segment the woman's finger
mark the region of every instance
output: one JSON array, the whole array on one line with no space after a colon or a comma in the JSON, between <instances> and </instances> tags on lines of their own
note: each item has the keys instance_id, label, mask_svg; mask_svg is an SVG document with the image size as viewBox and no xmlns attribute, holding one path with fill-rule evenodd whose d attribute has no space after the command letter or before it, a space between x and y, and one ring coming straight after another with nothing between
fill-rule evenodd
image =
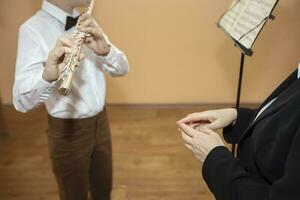
<instances>
[{"instance_id":1,"label":"woman's finger","mask_svg":"<svg viewBox=\"0 0 300 200\"><path fill-rule=\"evenodd\" d=\"M219 135L219 134L212 130L204 126L205 127L202 127L199 131L200 133L210 135Z\"/></svg>"},{"instance_id":2,"label":"woman's finger","mask_svg":"<svg viewBox=\"0 0 300 200\"><path fill-rule=\"evenodd\" d=\"M178 121L178 123L191 123L195 122L204 121L208 123L210 122L210 116L209 116L204 113L193 113Z\"/></svg>"},{"instance_id":3,"label":"woman's finger","mask_svg":"<svg viewBox=\"0 0 300 200\"><path fill-rule=\"evenodd\" d=\"M184 145L185 145L187 149L193 152L193 146L189 144L185 143Z\"/></svg>"},{"instance_id":4,"label":"woman's finger","mask_svg":"<svg viewBox=\"0 0 300 200\"><path fill-rule=\"evenodd\" d=\"M198 123L191 123L188 125L195 129L202 125L203 124L196 122Z\"/></svg>"},{"instance_id":5,"label":"woman's finger","mask_svg":"<svg viewBox=\"0 0 300 200\"><path fill-rule=\"evenodd\" d=\"M219 123L220 124L219 122L221 121L217 120L213 122L209 124L208 124L205 126L207 129L214 130L218 129L220 127Z\"/></svg>"},{"instance_id":6,"label":"woman's finger","mask_svg":"<svg viewBox=\"0 0 300 200\"><path fill-rule=\"evenodd\" d=\"M178 124L178 125L182 131L186 133L188 135L193 138L195 134L195 131L197 131L193 128L183 123L182 123Z\"/></svg>"},{"instance_id":7,"label":"woman's finger","mask_svg":"<svg viewBox=\"0 0 300 200\"><path fill-rule=\"evenodd\" d=\"M192 145L192 138L188 135L181 131L181 135L185 143Z\"/></svg>"}]
</instances>

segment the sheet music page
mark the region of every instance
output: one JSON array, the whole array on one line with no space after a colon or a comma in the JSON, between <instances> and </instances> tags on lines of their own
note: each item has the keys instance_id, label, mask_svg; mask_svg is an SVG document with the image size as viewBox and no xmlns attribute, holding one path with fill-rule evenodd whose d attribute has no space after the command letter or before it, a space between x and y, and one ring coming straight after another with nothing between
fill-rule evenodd
<instances>
[{"instance_id":1,"label":"sheet music page","mask_svg":"<svg viewBox=\"0 0 300 200\"><path fill-rule=\"evenodd\" d=\"M252 46L260 31L266 22L271 13L273 9L276 4L277 0L234 0L230 7L228 11L221 19L218 25L223 29L233 38L241 44L249 50Z\"/></svg>"}]
</instances>

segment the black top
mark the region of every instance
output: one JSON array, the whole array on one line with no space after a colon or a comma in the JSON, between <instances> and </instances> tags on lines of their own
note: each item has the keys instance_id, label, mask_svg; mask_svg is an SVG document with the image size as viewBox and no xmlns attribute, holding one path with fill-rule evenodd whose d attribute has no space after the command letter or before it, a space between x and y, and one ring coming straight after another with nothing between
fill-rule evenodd
<instances>
[{"instance_id":1,"label":"black top","mask_svg":"<svg viewBox=\"0 0 300 200\"><path fill-rule=\"evenodd\" d=\"M205 180L210 189L218 200L300 200L300 81L297 77L297 69L266 99L259 109L254 110L246 108L239 108L237 120L235 126L226 127L223 131L225 140L229 143L238 143L238 148L237 157L236 159L226 147L217 147L212 150L207 157L204 163L202 172ZM255 117L260 109L270 101L277 97L279 98L254 121Z\"/></svg>"}]
</instances>

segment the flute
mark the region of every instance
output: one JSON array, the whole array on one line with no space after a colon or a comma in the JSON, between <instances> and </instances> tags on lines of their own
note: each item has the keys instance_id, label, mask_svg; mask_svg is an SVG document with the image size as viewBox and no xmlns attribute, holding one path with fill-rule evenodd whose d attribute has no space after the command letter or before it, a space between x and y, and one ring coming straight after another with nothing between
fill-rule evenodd
<instances>
[{"instance_id":1,"label":"flute","mask_svg":"<svg viewBox=\"0 0 300 200\"><path fill-rule=\"evenodd\" d=\"M58 91L60 95L67 95L70 93L74 74L76 68L79 67L80 63L80 56L83 44L86 38L89 34L82 32L79 31L78 28L80 26L82 18L82 14L78 20L76 26L75 31L73 34L73 38L75 42L75 48L73 48L73 50L71 54L65 55L64 62L63 60L64 66L63 70L60 76L60 80L62 80L61 84ZM94 7L95 1L96 0L91 0L90 4L85 13L86 14L90 15L92 12Z\"/></svg>"}]
</instances>

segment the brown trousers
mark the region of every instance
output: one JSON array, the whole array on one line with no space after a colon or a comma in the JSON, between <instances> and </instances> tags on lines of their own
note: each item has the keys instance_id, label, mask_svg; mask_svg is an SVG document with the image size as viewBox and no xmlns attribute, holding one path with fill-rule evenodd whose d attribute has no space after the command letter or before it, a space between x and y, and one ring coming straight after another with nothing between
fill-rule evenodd
<instances>
[{"instance_id":1,"label":"brown trousers","mask_svg":"<svg viewBox=\"0 0 300 200\"><path fill-rule=\"evenodd\" d=\"M106 110L93 117L82 119L59 119L49 116L48 139L50 156L52 163L52 168L55 175L59 190L61 200L87 200L89 191L93 200L109 200L112 187L112 164L111 139Z\"/></svg>"}]
</instances>

